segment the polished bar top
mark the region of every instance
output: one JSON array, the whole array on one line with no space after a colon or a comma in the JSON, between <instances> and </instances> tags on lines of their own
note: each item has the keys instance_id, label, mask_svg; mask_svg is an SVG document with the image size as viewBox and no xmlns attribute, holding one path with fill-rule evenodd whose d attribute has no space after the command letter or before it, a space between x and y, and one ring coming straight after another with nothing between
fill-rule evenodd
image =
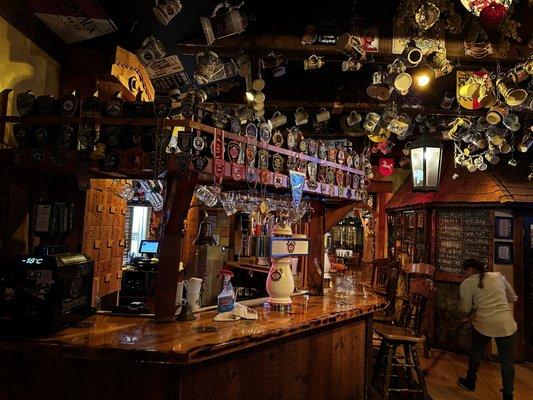
<instances>
[{"instance_id":1,"label":"polished bar top","mask_svg":"<svg viewBox=\"0 0 533 400\"><path fill-rule=\"evenodd\" d=\"M383 298L370 293L366 299L360 296L342 303L329 296L295 296L291 310L287 312L274 311L267 306L256 306L259 316L258 320L242 320L230 322L216 322L212 319L217 312L204 312L197 314L195 321L158 323L151 319L138 317L123 317L108 315L94 315L76 326L68 328L46 337L34 337L20 336L0 337L0 350L12 350L81 358L161 362L181 364L188 364L248 348L260 344L320 327L355 318L384 308L386 304Z\"/></svg>"}]
</instances>

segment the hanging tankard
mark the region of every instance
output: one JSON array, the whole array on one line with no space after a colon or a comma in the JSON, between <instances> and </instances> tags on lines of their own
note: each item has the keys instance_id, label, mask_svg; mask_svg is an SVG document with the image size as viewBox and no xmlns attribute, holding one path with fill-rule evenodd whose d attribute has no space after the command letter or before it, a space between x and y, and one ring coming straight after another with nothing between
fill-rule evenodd
<instances>
[{"instance_id":1,"label":"hanging tankard","mask_svg":"<svg viewBox=\"0 0 533 400\"><path fill-rule=\"evenodd\" d=\"M180 12L182 8L182 3L178 0L155 0L155 5L153 9L154 14L159 21L163 24L166 25Z\"/></svg>"},{"instance_id":2,"label":"hanging tankard","mask_svg":"<svg viewBox=\"0 0 533 400\"><path fill-rule=\"evenodd\" d=\"M215 40L241 33L247 28L247 16L240 10L239 6L233 7L229 7L224 3L220 3L215 8L211 16L209 17L200 17L201 24L208 44L212 44Z\"/></svg>"}]
</instances>

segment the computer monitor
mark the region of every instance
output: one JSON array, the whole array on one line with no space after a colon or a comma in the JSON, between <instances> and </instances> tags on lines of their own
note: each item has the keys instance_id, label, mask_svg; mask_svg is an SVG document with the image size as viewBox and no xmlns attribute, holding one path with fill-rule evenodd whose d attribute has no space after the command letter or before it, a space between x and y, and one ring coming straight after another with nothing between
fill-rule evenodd
<instances>
[{"instance_id":1,"label":"computer monitor","mask_svg":"<svg viewBox=\"0 0 533 400\"><path fill-rule=\"evenodd\" d=\"M157 240L141 240L140 246L139 249L139 253L143 254L157 254L159 245L159 241Z\"/></svg>"}]
</instances>

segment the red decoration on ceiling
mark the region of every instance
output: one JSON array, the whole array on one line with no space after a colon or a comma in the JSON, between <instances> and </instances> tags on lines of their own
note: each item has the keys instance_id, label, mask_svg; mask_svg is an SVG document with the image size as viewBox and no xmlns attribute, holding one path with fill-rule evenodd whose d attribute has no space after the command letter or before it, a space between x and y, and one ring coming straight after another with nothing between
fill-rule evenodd
<instances>
[{"instance_id":1,"label":"red decoration on ceiling","mask_svg":"<svg viewBox=\"0 0 533 400\"><path fill-rule=\"evenodd\" d=\"M479 17L481 21L485 28L490 29L494 29L500 25L506 17L507 13L507 8L502 4L494 2L489 5L483 8L480 13Z\"/></svg>"},{"instance_id":2,"label":"red decoration on ceiling","mask_svg":"<svg viewBox=\"0 0 533 400\"><path fill-rule=\"evenodd\" d=\"M394 170L394 159L390 158L380 158L379 161L379 165L378 169L379 173L383 176L389 176L393 174Z\"/></svg>"}]
</instances>

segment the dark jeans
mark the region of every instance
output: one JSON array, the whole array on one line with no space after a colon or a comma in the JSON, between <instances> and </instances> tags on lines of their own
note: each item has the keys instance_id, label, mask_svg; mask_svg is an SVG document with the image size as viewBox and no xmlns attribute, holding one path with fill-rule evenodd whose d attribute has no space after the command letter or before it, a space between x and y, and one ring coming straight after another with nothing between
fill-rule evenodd
<instances>
[{"instance_id":1,"label":"dark jeans","mask_svg":"<svg viewBox=\"0 0 533 400\"><path fill-rule=\"evenodd\" d=\"M510 336L495 338L498 350L499 358L501 366L502 383L503 389L503 395L512 396L514 387L513 385L515 373L514 368L514 353L516 337L516 333ZM478 332L475 328L472 328L472 344L469 359L469 365L467 375L467 379L471 380L475 383L478 370L482 359L482 355L487 344L492 339Z\"/></svg>"}]
</instances>

